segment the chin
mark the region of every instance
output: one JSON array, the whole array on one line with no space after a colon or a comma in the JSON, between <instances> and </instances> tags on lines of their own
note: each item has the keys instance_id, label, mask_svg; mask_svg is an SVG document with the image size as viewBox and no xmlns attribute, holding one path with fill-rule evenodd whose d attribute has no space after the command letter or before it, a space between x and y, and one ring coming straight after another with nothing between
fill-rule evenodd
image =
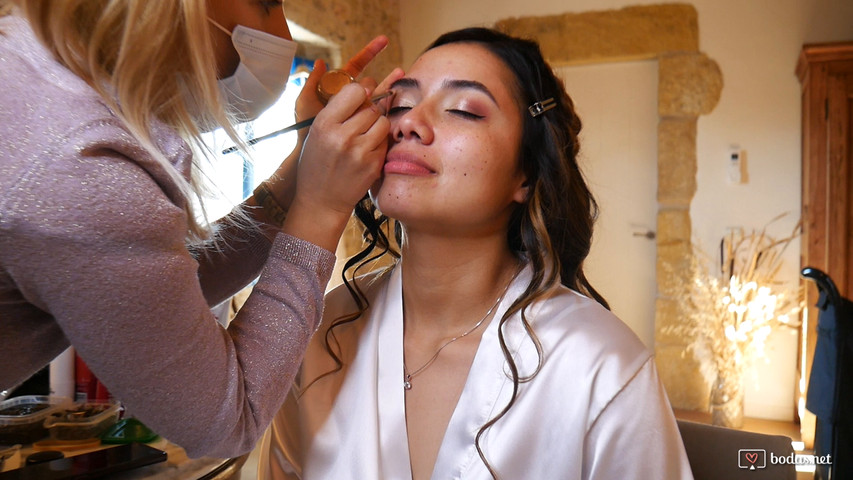
<instances>
[{"instance_id":1,"label":"chin","mask_svg":"<svg viewBox=\"0 0 853 480\"><path fill-rule=\"evenodd\" d=\"M381 190L371 191L370 194L371 199L381 214L396 220L403 220L412 214L412 206L409 201L411 197L403 197L392 192L386 191Z\"/></svg>"}]
</instances>

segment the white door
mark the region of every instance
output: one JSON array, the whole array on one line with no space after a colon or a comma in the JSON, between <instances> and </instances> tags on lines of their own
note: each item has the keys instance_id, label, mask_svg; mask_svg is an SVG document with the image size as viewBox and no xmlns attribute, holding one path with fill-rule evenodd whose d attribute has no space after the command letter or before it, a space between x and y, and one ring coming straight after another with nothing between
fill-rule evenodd
<instances>
[{"instance_id":1,"label":"white door","mask_svg":"<svg viewBox=\"0 0 853 480\"><path fill-rule=\"evenodd\" d=\"M657 207L657 60L648 60L594 65L563 67L555 70L563 80L583 123L580 139L580 164L600 208L600 215L594 231L593 246L584 268L590 283L609 301L612 310L632 329L649 348L653 348L654 332L656 243L654 239L644 235L655 230Z\"/></svg>"}]
</instances>

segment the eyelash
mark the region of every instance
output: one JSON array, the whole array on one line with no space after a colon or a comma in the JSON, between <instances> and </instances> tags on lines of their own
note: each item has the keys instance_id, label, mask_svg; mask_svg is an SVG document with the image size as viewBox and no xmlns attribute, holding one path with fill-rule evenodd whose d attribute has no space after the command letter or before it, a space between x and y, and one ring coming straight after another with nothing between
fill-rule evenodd
<instances>
[{"instance_id":1,"label":"eyelash","mask_svg":"<svg viewBox=\"0 0 853 480\"><path fill-rule=\"evenodd\" d=\"M455 109L450 109L446 111L454 115L473 120L478 120L484 118L484 116L475 114L467 111ZM403 106L397 106L389 109L387 116L391 116L395 115L400 114L411 109L413 107Z\"/></svg>"},{"instance_id":2,"label":"eyelash","mask_svg":"<svg viewBox=\"0 0 853 480\"><path fill-rule=\"evenodd\" d=\"M454 109L452 109L447 111L455 115L463 117L468 119L477 120L484 118L484 116L475 114L467 111Z\"/></svg>"},{"instance_id":3,"label":"eyelash","mask_svg":"<svg viewBox=\"0 0 853 480\"><path fill-rule=\"evenodd\" d=\"M282 7L283 3L283 1L274 1L276 0L266 1L266 0L260 2L263 7L266 11L267 14L269 14L272 8L278 8Z\"/></svg>"},{"instance_id":4,"label":"eyelash","mask_svg":"<svg viewBox=\"0 0 853 480\"><path fill-rule=\"evenodd\" d=\"M406 111L411 109L411 107L401 106L394 106L396 107L391 107L388 111L387 116L390 116L398 114L403 113L403 111Z\"/></svg>"}]
</instances>

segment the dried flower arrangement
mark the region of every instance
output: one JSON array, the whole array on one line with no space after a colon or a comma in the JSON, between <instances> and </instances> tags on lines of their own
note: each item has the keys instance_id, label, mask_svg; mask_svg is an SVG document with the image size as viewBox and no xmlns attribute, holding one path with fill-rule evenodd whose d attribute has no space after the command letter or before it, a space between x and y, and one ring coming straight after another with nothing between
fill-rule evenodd
<instances>
[{"instance_id":1,"label":"dried flower arrangement","mask_svg":"<svg viewBox=\"0 0 853 480\"><path fill-rule=\"evenodd\" d=\"M665 332L681 336L689 342L686 350L692 353L699 363L701 373L711 385L711 404L713 423L735 428L742 426L743 408L743 372L749 362L764 355L764 349L767 338L774 329L784 327L799 328L799 313L802 308L802 296L800 291L787 288L779 277L783 253L801 231L798 223L792 233L784 238L777 240L766 233L766 226L759 231L734 230L722 240L720 248L720 263L717 267L700 248L694 245L689 274L676 276L676 288L688 301L686 318L683 323L664 328Z\"/></svg>"}]
</instances>

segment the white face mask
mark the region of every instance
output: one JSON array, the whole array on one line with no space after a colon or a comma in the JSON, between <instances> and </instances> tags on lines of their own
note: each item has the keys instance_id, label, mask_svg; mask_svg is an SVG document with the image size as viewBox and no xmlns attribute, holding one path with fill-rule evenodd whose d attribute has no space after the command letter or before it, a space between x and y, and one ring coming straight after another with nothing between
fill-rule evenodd
<instances>
[{"instance_id":1,"label":"white face mask","mask_svg":"<svg viewBox=\"0 0 853 480\"><path fill-rule=\"evenodd\" d=\"M239 64L233 75L218 81L226 103L231 110L235 111L241 121L250 121L255 119L279 99L286 87L297 48L297 43L262 31L238 25L230 32L213 20L208 19L217 27L229 35L240 59Z\"/></svg>"}]
</instances>

